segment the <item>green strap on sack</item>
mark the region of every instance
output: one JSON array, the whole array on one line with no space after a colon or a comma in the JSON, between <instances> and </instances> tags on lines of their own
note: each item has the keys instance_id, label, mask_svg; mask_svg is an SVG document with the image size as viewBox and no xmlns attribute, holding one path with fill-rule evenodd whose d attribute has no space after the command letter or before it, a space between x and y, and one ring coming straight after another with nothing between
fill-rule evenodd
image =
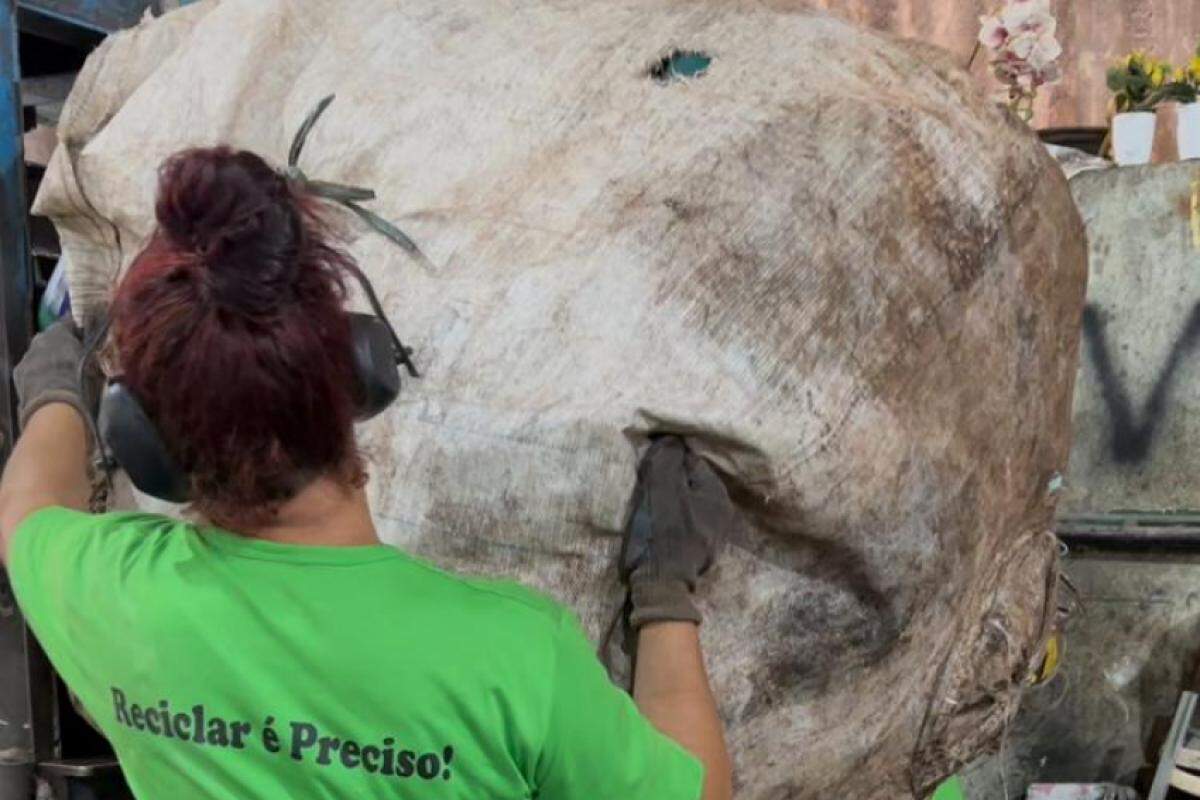
<instances>
[{"instance_id":1,"label":"green strap on sack","mask_svg":"<svg viewBox=\"0 0 1200 800\"><path fill-rule=\"evenodd\" d=\"M375 192L368 188L311 179L298 167L298 161L309 133L323 113L335 99L335 95L329 95L321 100L305 119L295 135L289 150L285 174L288 179L296 182L312 195L341 205L351 211L371 228L396 244L417 261L427 268L432 266L413 240L394 224L359 204L376 198Z\"/></svg>"}]
</instances>

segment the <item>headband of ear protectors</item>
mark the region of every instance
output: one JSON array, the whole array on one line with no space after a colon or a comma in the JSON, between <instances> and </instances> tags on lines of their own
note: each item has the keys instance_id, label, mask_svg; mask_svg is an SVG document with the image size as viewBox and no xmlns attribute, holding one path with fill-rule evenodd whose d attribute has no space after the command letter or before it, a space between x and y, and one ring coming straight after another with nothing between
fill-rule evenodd
<instances>
[{"instance_id":1,"label":"headband of ear protectors","mask_svg":"<svg viewBox=\"0 0 1200 800\"><path fill-rule=\"evenodd\" d=\"M126 472L136 488L145 494L175 503L183 503L189 499L190 483L189 477L172 455L156 426L131 389L117 377L108 382L100 398L97 429L101 445ZM411 350L403 345L387 318L369 281L356 267L351 272L361 286L373 310L373 314L349 313L352 367L356 383L354 396L356 420L362 421L373 417L388 407L399 395L401 381L398 366L403 364L411 377L420 377L411 360ZM84 357L84 364L104 339L108 322L89 342Z\"/></svg>"}]
</instances>

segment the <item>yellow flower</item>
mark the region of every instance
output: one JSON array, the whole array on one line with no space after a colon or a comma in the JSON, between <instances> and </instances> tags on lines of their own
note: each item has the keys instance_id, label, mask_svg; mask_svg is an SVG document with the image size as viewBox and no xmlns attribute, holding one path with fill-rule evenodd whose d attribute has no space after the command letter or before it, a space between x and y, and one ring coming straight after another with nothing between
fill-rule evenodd
<instances>
[{"instance_id":1,"label":"yellow flower","mask_svg":"<svg viewBox=\"0 0 1200 800\"><path fill-rule=\"evenodd\" d=\"M1168 66L1161 63L1155 63L1149 70L1150 81L1152 86L1159 89L1165 82Z\"/></svg>"},{"instance_id":2,"label":"yellow flower","mask_svg":"<svg viewBox=\"0 0 1200 800\"><path fill-rule=\"evenodd\" d=\"M1190 60L1187 70L1192 81L1200 81L1200 56L1196 56Z\"/></svg>"},{"instance_id":3,"label":"yellow flower","mask_svg":"<svg viewBox=\"0 0 1200 800\"><path fill-rule=\"evenodd\" d=\"M1182 83L1187 81L1189 75L1188 70L1183 67L1177 67L1173 74L1173 81L1177 83Z\"/></svg>"},{"instance_id":4,"label":"yellow flower","mask_svg":"<svg viewBox=\"0 0 1200 800\"><path fill-rule=\"evenodd\" d=\"M1136 66L1145 66L1146 57L1144 51L1134 51L1129 54L1125 60L1125 64L1126 68L1132 68Z\"/></svg>"}]
</instances>

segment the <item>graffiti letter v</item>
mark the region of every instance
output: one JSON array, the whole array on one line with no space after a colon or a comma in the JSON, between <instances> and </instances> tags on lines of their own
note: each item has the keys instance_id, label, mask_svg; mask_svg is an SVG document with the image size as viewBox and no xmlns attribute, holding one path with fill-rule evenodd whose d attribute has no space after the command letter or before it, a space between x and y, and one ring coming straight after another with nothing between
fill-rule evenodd
<instances>
[{"instance_id":1,"label":"graffiti letter v","mask_svg":"<svg viewBox=\"0 0 1200 800\"><path fill-rule=\"evenodd\" d=\"M1102 397L1112 417L1111 451L1113 459L1119 463L1138 463L1147 458L1155 431L1163 417L1167 398L1174 375L1183 359L1200 340L1200 302L1193 309L1183 331L1174 344L1166 361L1155 382L1143 410L1140 423L1135 424L1128 394L1115 375L1105 336L1105 323L1098 308L1093 303L1085 307L1083 315L1083 331L1101 386Z\"/></svg>"}]
</instances>

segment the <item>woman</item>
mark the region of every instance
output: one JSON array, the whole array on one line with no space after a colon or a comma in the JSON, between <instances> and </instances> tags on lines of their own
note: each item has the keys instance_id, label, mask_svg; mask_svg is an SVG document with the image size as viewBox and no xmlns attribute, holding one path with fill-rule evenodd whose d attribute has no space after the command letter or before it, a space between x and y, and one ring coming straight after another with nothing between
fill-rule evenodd
<instances>
[{"instance_id":1,"label":"woman","mask_svg":"<svg viewBox=\"0 0 1200 800\"><path fill-rule=\"evenodd\" d=\"M76 376L84 352L72 328L63 323L38 336L15 373L23 431L0 482L0 544L21 608L60 673L110 739L138 798L418 797L463 798L727 798L731 795L729 762L701 659L691 590L711 559L714 538L733 522L733 510L718 478L676 438L657 439L642 462L623 558L638 646L633 700L612 686L571 613L514 584L452 577L379 542L363 490L366 468L353 436L354 386L343 278L353 262L334 246L313 199L253 154L215 147L178 153L162 169L156 213L159 228L118 287L111 314L124 385L137 397L187 477L192 505L206 525L141 513L87 514L90 398L83 397Z\"/></svg>"}]
</instances>

